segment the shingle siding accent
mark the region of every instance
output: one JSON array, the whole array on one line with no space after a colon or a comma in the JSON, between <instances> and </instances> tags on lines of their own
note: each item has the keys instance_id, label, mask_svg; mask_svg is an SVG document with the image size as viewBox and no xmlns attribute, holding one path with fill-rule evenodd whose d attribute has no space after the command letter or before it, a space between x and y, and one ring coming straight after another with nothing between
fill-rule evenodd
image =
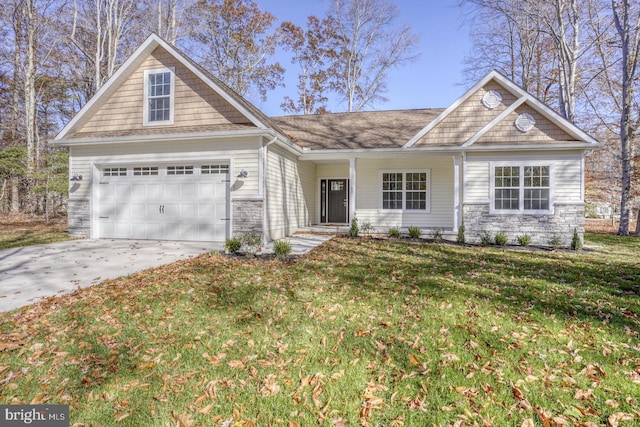
<instances>
[{"instance_id":1,"label":"shingle siding accent","mask_svg":"<svg viewBox=\"0 0 640 427\"><path fill-rule=\"evenodd\" d=\"M550 246L553 239L558 238L561 246L570 247L575 228L583 241L584 235L584 203L555 203L554 214L550 215L504 214L489 214L489 204L477 203L464 203L463 208L463 217L466 241L470 243L481 243L481 233L486 232L493 238L500 231L508 237L509 244L517 244L517 236L527 234L531 236L531 245Z\"/></svg>"},{"instance_id":2,"label":"shingle siding accent","mask_svg":"<svg viewBox=\"0 0 640 427\"><path fill-rule=\"evenodd\" d=\"M158 47L152 53L115 92L93 116L87 119L85 125L77 132L67 138L77 138L85 135L109 135L114 132L120 134L124 131L139 131L158 128L158 126L143 126L144 78L144 71L156 69L175 67L175 86L174 119L173 125L165 125L161 128L174 128L204 126L207 130L216 125L225 126L232 124L246 124L249 120L213 90L162 47Z\"/></svg>"}]
</instances>

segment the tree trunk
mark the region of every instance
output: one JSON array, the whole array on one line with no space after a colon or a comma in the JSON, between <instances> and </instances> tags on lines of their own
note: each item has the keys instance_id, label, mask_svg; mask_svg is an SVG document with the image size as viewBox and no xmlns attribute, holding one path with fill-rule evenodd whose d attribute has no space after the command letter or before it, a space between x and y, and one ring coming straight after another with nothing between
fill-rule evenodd
<instances>
[{"instance_id":1,"label":"tree trunk","mask_svg":"<svg viewBox=\"0 0 640 427\"><path fill-rule=\"evenodd\" d=\"M635 235L640 236L640 206L637 211L636 221L635 234Z\"/></svg>"},{"instance_id":2,"label":"tree trunk","mask_svg":"<svg viewBox=\"0 0 640 427\"><path fill-rule=\"evenodd\" d=\"M17 214L20 210L20 179L17 177L11 177L11 198L10 211Z\"/></svg>"}]
</instances>

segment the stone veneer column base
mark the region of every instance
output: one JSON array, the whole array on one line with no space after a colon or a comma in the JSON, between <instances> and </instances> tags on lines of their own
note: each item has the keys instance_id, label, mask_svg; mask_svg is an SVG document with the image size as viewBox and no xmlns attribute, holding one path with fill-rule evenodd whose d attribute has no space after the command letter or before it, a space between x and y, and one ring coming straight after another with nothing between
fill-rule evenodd
<instances>
[{"instance_id":1,"label":"stone veneer column base","mask_svg":"<svg viewBox=\"0 0 640 427\"><path fill-rule=\"evenodd\" d=\"M263 220L264 216L264 203L263 199L237 199L232 201L232 207L233 217L231 234L234 235L249 232L255 232L262 235L264 228Z\"/></svg>"},{"instance_id":2,"label":"stone veneer column base","mask_svg":"<svg viewBox=\"0 0 640 427\"><path fill-rule=\"evenodd\" d=\"M492 238L500 231L507 236L509 244L517 244L517 236L527 234L531 236L531 245L552 246L551 241L557 238L561 246L570 247L575 228L581 240L584 238L584 203L556 203L554 207L554 214L546 215L516 214L489 214L490 205L484 203L472 204L468 203L463 205L463 217L466 241L470 243L480 243L482 233L488 233Z\"/></svg>"},{"instance_id":3,"label":"stone veneer column base","mask_svg":"<svg viewBox=\"0 0 640 427\"><path fill-rule=\"evenodd\" d=\"M68 232L71 237L86 238L90 238L91 234L90 199L70 199L67 201L68 221Z\"/></svg>"}]
</instances>

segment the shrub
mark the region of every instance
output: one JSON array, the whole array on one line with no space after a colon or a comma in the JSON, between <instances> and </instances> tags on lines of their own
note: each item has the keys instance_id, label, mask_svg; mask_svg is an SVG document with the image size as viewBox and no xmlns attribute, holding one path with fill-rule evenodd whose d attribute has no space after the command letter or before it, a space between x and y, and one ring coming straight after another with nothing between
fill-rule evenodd
<instances>
[{"instance_id":1,"label":"shrub","mask_svg":"<svg viewBox=\"0 0 640 427\"><path fill-rule=\"evenodd\" d=\"M518 235L517 238L516 237L518 244L520 244L522 246L529 246L531 242L531 237L530 235L525 233L526 234Z\"/></svg>"},{"instance_id":2,"label":"shrub","mask_svg":"<svg viewBox=\"0 0 640 427\"><path fill-rule=\"evenodd\" d=\"M420 237L422 233L419 227L414 226L410 226L409 228L408 226L408 233L411 238L418 238Z\"/></svg>"},{"instance_id":3,"label":"shrub","mask_svg":"<svg viewBox=\"0 0 640 427\"><path fill-rule=\"evenodd\" d=\"M273 249L274 253L278 259L282 259L285 258L291 253L292 249L291 243L287 240L277 240L279 241L275 241L273 245Z\"/></svg>"},{"instance_id":4,"label":"shrub","mask_svg":"<svg viewBox=\"0 0 640 427\"><path fill-rule=\"evenodd\" d=\"M242 243L239 237L236 236L231 238L226 239L225 244L225 252L228 253L235 253L239 252L242 246Z\"/></svg>"},{"instance_id":5,"label":"shrub","mask_svg":"<svg viewBox=\"0 0 640 427\"><path fill-rule=\"evenodd\" d=\"M507 244L508 240L507 236L503 232L499 232L495 235L494 240L495 244L501 246L503 246Z\"/></svg>"},{"instance_id":6,"label":"shrub","mask_svg":"<svg viewBox=\"0 0 640 427\"><path fill-rule=\"evenodd\" d=\"M400 231L397 227L393 227L389 229L388 233L390 237L395 238L399 238L401 237L401 233Z\"/></svg>"},{"instance_id":7,"label":"shrub","mask_svg":"<svg viewBox=\"0 0 640 427\"><path fill-rule=\"evenodd\" d=\"M360 224L359 228L361 233L364 234L371 234L373 231L373 227L371 222L369 221L364 221Z\"/></svg>"},{"instance_id":8,"label":"shrub","mask_svg":"<svg viewBox=\"0 0 640 427\"><path fill-rule=\"evenodd\" d=\"M442 233L440 230L436 230L433 235L433 240L436 242L441 242L442 240Z\"/></svg>"},{"instance_id":9,"label":"shrub","mask_svg":"<svg viewBox=\"0 0 640 427\"><path fill-rule=\"evenodd\" d=\"M246 232L241 235L240 239L242 243L242 247L245 252L250 254L254 254L261 248L262 244L262 238L261 234L255 231L249 231L251 232Z\"/></svg>"},{"instance_id":10,"label":"shrub","mask_svg":"<svg viewBox=\"0 0 640 427\"><path fill-rule=\"evenodd\" d=\"M358 222L357 218L353 218L353 219L351 222L351 226L349 230L349 235L352 237L357 237L359 234L359 229Z\"/></svg>"},{"instance_id":11,"label":"shrub","mask_svg":"<svg viewBox=\"0 0 640 427\"><path fill-rule=\"evenodd\" d=\"M551 246L555 249L559 248L562 244L562 243L561 239L557 236L554 236L549 242L550 246Z\"/></svg>"},{"instance_id":12,"label":"shrub","mask_svg":"<svg viewBox=\"0 0 640 427\"><path fill-rule=\"evenodd\" d=\"M488 246L492 244L494 242L493 241L489 232L485 231L481 231L479 236L480 238L480 242L482 246Z\"/></svg>"},{"instance_id":13,"label":"shrub","mask_svg":"<svg viewBox=\"0 0 640 427\"><path fill-rule=\"evenodd\" d=\"M458 229L456 240L457 243L464 244L465 242L465 227L463 223Z\"/></svg>"},{"instance_id":14,"label":"shrub","mask_svg":"<svg viewBox=\"0 0 640 427\"><path fill-rule=\"evenodd\" d=\"M582 240L581 240L576 228L574 228L574 230L571 245L571 249L574 250L581 250L583 246Z\"/></svg>"}]
</instances>

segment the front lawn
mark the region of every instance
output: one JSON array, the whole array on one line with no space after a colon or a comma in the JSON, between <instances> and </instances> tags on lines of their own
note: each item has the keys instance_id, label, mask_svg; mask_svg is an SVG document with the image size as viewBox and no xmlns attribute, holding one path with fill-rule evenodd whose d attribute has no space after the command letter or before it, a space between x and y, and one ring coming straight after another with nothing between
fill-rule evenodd
<instances>
[{"instance_id":1,"label":"front lawn","mask_svg":"<svg viewBox=\"0 0 640 427\"><path fill-rule=\"evenodd\" d=\"M147 271L0 316L0 403L61 403L71 405L71 421L80 425L183 426L304 426L317 425L354 426L491 425L495 426L632 425L640 424L640 239L589 235L586 243L595 249L581 252L520 251L441 244L418 244L368 239L334 239L294 263L232 259L212 254Z\"/></svg>"},{"instance_id":2,"label":"front lawn","mask_svg":"<svg viewBox=\"0 0 640 427\"><path fill-rule=\"evenodd\" d=\"M43 217L14 214L3 214L0 218L0 249L4 249L70 240L67 230L66 218L56 218L47 223Z\"/></svg>"}]
</instances>

